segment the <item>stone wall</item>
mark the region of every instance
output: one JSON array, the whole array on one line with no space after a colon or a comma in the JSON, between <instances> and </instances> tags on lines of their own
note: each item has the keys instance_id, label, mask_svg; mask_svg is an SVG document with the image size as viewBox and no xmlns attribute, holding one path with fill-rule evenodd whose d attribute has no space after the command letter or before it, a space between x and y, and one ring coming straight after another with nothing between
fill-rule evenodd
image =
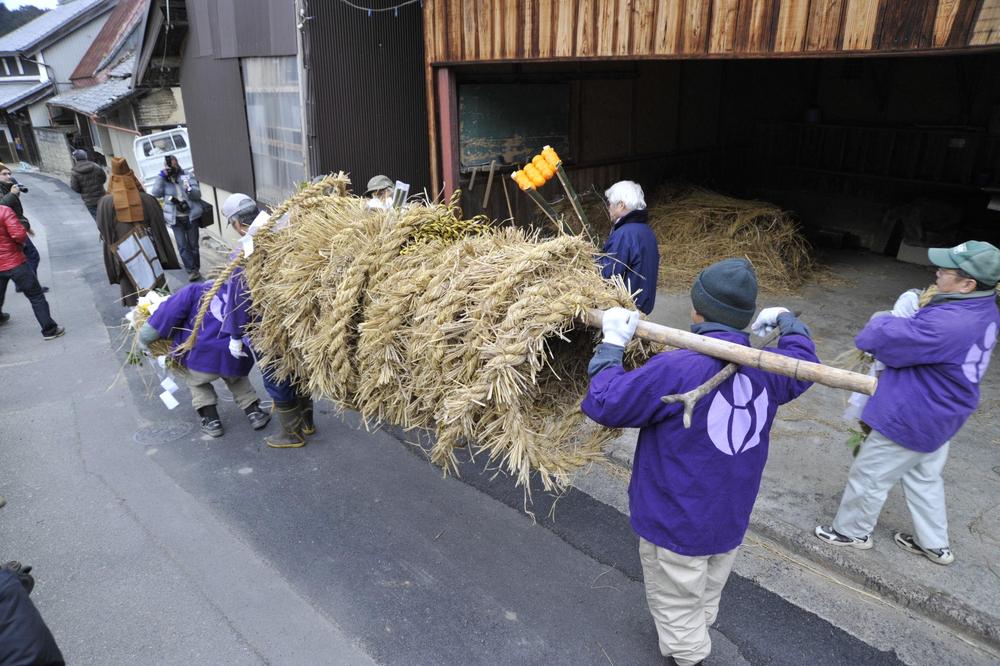
<instances>
[{"instance_id":1,"label":"stone wall","mask_svg":"<svg viewBox=\"0 0 1000 666\"><path fill-rule=\"evenodd\" d=\"M41 160L40 168L44 171L65 175L69 174L73 165L71 154L71 149L66 132L58 129L39 127L35 127L34 130Z\"/></svg>"}]
</instances>

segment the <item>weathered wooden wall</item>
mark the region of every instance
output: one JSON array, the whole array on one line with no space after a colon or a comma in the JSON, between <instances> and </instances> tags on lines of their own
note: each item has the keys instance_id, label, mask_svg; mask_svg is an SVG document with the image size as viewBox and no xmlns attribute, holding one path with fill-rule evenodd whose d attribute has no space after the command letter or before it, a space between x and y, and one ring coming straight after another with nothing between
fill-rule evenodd
<instances>
[{"instance_id":1,"label":"weathered wooden wall","mask_svg":"<svg viewBox=\"0 0 1000 666\"><path fill-rule=\"evenodd\" d=\"M1000 45L1000 0L424 0L426 56L430 64L548 59L619 58L623 59L776 56L951 51Z\"/></svg>"}]
</instances>

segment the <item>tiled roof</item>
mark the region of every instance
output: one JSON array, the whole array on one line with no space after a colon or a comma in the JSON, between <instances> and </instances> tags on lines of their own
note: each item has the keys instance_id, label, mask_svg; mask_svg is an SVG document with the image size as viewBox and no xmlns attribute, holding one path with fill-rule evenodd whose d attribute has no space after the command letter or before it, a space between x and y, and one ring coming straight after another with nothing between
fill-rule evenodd
<instances>
[{"instance_id":1,"label":"tiled roof","mask_svg":"<svg viewBox=\"0 0 1000 666\"><path fill-rule=\"evenodd\" d=\"M110 76L105 82L67 92L57 96L47 101L49 105L71 109L87 115L92 115L111 107L128 97L132 92L129 79L134 65L134 54L114 67L109 72Z\"/></svg>"},{"instance_id":2,"label":"tiled roof","mask_svg":"<svg viewBox=\"0 0 1000 666\"><path fill-rule=\"evenodd\" d=\"M5 110L10 111L17 109L13 108L18 102L46 89L51 87L51 83L47 82L39 82L30 82L10 83L0 84L0 110Z\"/></svg>"},{"instance_id":3,"label":"tiled roof","mask_svg":"<svg viewBox=\"0 0 1000 666\"><path fill-rule=\"evenodd\" d=\"M100 13L100 9L113 7L115 0L73 0L46 12L24 25L0 38L0 54L11 54L29 51L44 44L47 40L57 37L63 28L92 13L96 15Z\"/></svg>"}]
</instances>

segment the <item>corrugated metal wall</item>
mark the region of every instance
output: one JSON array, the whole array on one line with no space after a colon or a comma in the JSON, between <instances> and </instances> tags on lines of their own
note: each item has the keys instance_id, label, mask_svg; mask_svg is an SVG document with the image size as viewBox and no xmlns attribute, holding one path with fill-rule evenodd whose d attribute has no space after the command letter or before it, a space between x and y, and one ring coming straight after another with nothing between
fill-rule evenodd
<instances>
[{"instance_id":1,"label":"corrugated metal wall","mask_svg":"<svg viewBox=\"0 0 1000 666\"><path fill-rule=\"evenodd\" d=\"M430 186L422 18L420 4L413 4L392 12L367 14L339 2L307 0L308 30L307 38L311 83L310 99L317 166L320 174L341 169L350 172L356 193L361 192L369 177L381 173L411 184L411 193ZM386 0L367 3L376 8L395 4Z\"/></svg>"}]
</instances>

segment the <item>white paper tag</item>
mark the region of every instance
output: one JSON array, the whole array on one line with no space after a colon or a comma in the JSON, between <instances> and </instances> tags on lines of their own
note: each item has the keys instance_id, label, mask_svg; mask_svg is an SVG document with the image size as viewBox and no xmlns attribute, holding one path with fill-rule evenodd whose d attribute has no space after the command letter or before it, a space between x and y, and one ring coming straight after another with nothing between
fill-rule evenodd
<instances>
[{"instance_id":1,"label":"white paper tag","mask_svg":"<svg viewBox=\"0 0 1000 666\"><path fill-rule=\"evenodd\" d=\"M243 254L248 257L252 255L254 251L254 244L253 237L249 234L242 237L239 241L243 251Z\"/></svg>"},{"instance_id":2,"label":"white paper tag","mask_svg":"<svg viewBox=\"0 0 1000 666\"><path fill-rule=\"evenodd\" d=\"M244 238L254 235L269 222L270 217L265 211L261 211L248 228Z\"/></svg>"},{"instance_id":3,"label":"white paper tag","mask_svg":"<svg viewBox=\"0 0 1000 666\"><path fill-rule=\"evenodd\" d=\"M170 411L175 408L180 404L170 391L165 391L158 396Z\"/></svg>"},{"instance_id":4,"label":"white paper tag","mask_svg":"<svg viewBox=\"0 0 1000 666\"><path fill-rule=\"evenodd\" d=\"M174 380L170 377L165 377L160 383L161 387L168 392L172 394L178 391L179 387Z\"/></svg>"},{"instance_id":5,"label":"white paper tag","mask_svg":"<svg viewBox=\"0 0 1000 666\"><path fill-rule=\"evenodd\" d=\"M156 357L156 364L162 369L166 369L166 355L161 355Z\"/></svg>"}]
</instances>

